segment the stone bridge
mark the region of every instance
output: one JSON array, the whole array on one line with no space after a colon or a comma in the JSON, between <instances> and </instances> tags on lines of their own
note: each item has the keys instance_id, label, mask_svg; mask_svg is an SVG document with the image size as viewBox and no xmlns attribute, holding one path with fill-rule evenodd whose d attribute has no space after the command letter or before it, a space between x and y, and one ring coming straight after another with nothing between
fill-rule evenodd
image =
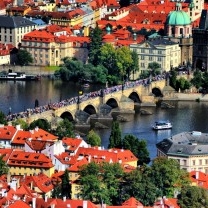
<instances>
[{"instance_id":1,"label":"stone bridge","mask_svg":"<svg viewBox=\"0 0 208 208\"><path fill-rule=\"evenodd\" d=\"M42 119L46 120L51 123L55 120L59 118L66 118L72 121L79 123L85 123L89 121L90 116L105 116L110 115L113 109L115 109L120 112L134 112L134 106L136 102L141 105L150 104L155 104L155 97L156 93L163 95L163 91L166 85L166 79L154 81L149 84L145 84L140 82L131 82L125 83L125 86L118 86L105 89L98 92L94 92L86 94L80 95L74 99L73 97L73 102L66 104L50 108L51 109L43 111L40 113L34 113L29 115L23 119L29 124L35 120Z\"/></svg>"}]
</instances>

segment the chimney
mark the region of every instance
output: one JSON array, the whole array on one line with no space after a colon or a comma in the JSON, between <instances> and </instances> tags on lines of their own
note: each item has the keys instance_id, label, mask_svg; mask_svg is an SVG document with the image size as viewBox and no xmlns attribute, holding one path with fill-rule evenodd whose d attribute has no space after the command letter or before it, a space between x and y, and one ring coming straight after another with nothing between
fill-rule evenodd
<instances>
[{"instance_id":1,"label":"chimney","mask_svg":"<svg viewBox=\"0 0 208 208\"><path fill-rule=\"evenodd\" d=\"M45 202L47 202L47 198L48 198L46 194L45 196Z\"/></svg>"},{"instance_id":2,"label":"chimney","mask_svg":"<svg viewBox=\"0 0 208 208\"><path fill-rule=\"evenodd\" d=\"M32 198L32 208L36 208L36 198Z\"/></svg>"},{"instance_id":3,"label":"chimney","mask_svg":"<svg viewBox=\"0 0 208 208\"><path fill-rule=\"evenodd\" d=\"M195 178L197 181L199 178L199 171L196 171Z\"/></svg>"},{"instance_id":4,"label":"chimney","mask_svg":"<svg viewBox=\"0 0 208 208\"><path fill-rule=\"evenodd\" d=\"M64 202L66 202L66 196L64 196L63 199Z\"/></svg>"},{"instance_id":5,"label":"chimney","mask_svg":"<svg viewBox=\"0 0 208 208\"><path fill-rule=\"evenodd\" d=\"M88 201L84 200L83 200L83 208L87 208L88 206L87 207Z\"/></svg>"}]
</instances>

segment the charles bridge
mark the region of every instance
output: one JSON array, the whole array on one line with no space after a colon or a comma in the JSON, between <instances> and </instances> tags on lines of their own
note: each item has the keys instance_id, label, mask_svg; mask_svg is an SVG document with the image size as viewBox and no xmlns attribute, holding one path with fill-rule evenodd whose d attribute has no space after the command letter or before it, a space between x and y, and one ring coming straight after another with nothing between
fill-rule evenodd
<instances>
[{"instance_id":1,"label":"charles bridge","mask_svg":"<svg viewBox=\"0 0 208 208\"><path fill-rule=\"evenodd\" d=\"M131 82L127 82L123 85L116 86L99 90L99 91L84 94L83 95L81 91L78 96L74 98L72 98L48 105L38 107L34 109L30 109L26 112L22 112L14 115L10 115L7 121L17 120L15 119L20 118L24 120L29 124L36 120L41 119L46 120L51 123L60 118L66 118L77 123L87 123L92 116L101 117L105 117L111 115L112 111L115 110L121 113L134 113L135 104L143 106L151 105L155 105L156 100L157 96L173 96L164 89L167 88L167 82L165 77L160 76L151 81L148 79Z\"/></svg>"}]
</instances>

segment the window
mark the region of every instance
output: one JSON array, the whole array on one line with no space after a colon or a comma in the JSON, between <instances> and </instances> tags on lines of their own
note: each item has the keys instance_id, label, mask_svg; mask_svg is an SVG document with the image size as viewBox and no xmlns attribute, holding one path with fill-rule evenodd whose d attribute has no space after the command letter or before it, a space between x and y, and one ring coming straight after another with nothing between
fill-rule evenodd
<instances>
[{"instance_id":1,"label":"window","mask_svg":"<svg viewBox=\"0 0 208 208\"><path fill-rule=\"evenodd\" d=\"M145 53L145 49L141 49L141 53Z\"/></svg>"},{"instance_id":2,"label":"window","mask_svg":"<svg viewBox=\"0 0 208 208\"><path fill-rule=\"evenodd\" d=\"M158 51L158 54L162 54L162 51Z\"/></svg>"},{"instance_id":3,"label":"window","mask_svg":"<svg viewBox=\"0 0 208 208\"><path fill-rule=\"evenodd\" d=\"M208 159L205 159L205 163L207 166L208 162Z\"/></svg>"},{"instance_id":4,"label":"window","mask_svg":"<svg viewBox=\"0 0 208 208\"><path fill-rule=\"evenodd\" d=\"M141 60L144 60L144 56L141 56Z\"/></svg>"},{"instance_id":5,"label":"window","mask_svg":"<svg viewBox=\"0 0 208 208\"><path fill-rule=\"evenodd\" d=\"M157 61L162 61L162 59L163 58L159 57L158 56Z\"/></svg>"},{"instance_id":6,"label":"window","mask_svg":"<svg viewBox=\"0 0 208 208\"><path fill-rule=\"evenodd\" d=\"M202 164L202 160L200 158L199 163L201 166Z\"/></svg>"},{"instance_id":7,"label":"window","mask_svg":"<svg viewBox=\"0 0 208 208\"><path fill-rule=\"evenodd\" d=\"M195 160L194 161L193 159L192 164L195 165Z\"/></svg>"},{"instance_id":8,"label":"window","mask_svg":"<svg viewBox=\"0 0 208 208\"><path fill-rule=\"evenodd\" d=\"M141 67L145 67L145 64L143 63L141 63Z\"/></svg>"},{"instance_id":9,"label":"window","mask_svg":"<svg viewBox=\"0 0 208 208\"><path fill-rule=\"evenodd\" d=\"M10 42L12 42L12 36L10 36Z\"/></svg>"},{"instance_id":10,"label":"window","mask_svg":"<svg viewBox=\"0 0 208 208\"><path fill-rule=\"evenodd\" d=\"M151 55L149 58L149 61L152 61L153 59L153 57Z\"/></svg>"}]
</instances>

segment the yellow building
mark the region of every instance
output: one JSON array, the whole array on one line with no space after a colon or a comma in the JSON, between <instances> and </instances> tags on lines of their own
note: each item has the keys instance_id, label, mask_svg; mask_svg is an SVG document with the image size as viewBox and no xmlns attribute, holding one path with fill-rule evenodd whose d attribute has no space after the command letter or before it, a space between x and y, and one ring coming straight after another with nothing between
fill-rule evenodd
<instances>
[{"instance_id":1,"label":"yellow building","mask_svg":"<svg viewBox=\"0 0 208 208\"><path fill-rule=\"evenodd\" d=\"M52 164L52 160L48 157L41 153L35 153L20 151L13 151L9 157L7 163L9 167L9 174L12 175L32 175L36 175L42 172L43 173L47 176L50 177L54 172L54 165Z\"/></svg>"},{"instance_id":2,"label":"yellow building","mask_svg":"<svg viewBox=\"0 0 208 208\"><path fill-rule=\"evenodd\" d=\"M56 3L45 2L45 3L42 2L38 4L38 6L42 12L43 9L43 11L47 11L50 12L55 11L56 7Z\"/></svg>"},{"instance_id":3,"label":"yellow building","mask_svg":"<svg viewBox=\"0 0 208 208\"><path fill-rule=\"evenodd\" d=\"M43 30L36 30L26 34L22 40L21 48L26 50L31 53L31 54L34 59L34 64L39 65L46 66L59 66L62 62L63 57L75 57L81 61L86 62L88 57L88 49L87 49L89 41L89 37L82 37L72 36L68 33L66 29L65 29L55 25L52 25ZM58 29L54 27L59 27Z\"/></svg>"}]
</instances>

